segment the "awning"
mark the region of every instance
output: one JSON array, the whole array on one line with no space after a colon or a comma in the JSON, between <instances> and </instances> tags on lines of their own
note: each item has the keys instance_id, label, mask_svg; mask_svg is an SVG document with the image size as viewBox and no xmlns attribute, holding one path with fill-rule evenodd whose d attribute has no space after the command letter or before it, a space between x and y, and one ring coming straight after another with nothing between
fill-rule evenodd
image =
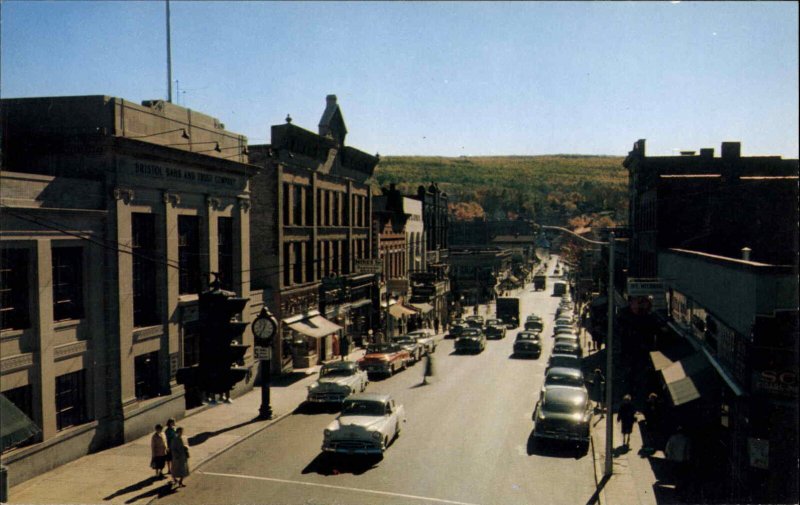
<instances>
[{"instance_id":1,"label":"awning","mask_svg":"<svg viewBox=\"0 0 800 505\"><path fill-rule=\"evenodd\" d=\"M316 338L321 338L338 331L342 329L340 326L328 320L321 315L316 314L300 320L292 322L288 322L288 326L292 329L305 335Z\"/></svg>"},{"instance_id":2,"label":"awning","mask_svg":"<svg viewBox=\"0 0 800 505\"><path fill-rule=\"evenodd\" d=\"M517 284L520 282L518 278L512 275L506 278L508 279L505 279L509 281L512 283Z\"/></svg>"},{"instance_id":3,"label":"awning","mask_svg":"<svg viewBox=\"0 0 800 505\"><path fill-rule=\"evenodd\" d=\"M390 306L388 310L391 315L395 318L401 318L402 316L406 316L415 315L417 312L413 309L407 307L399 303Z\"/></svg>"},{"instance_id":4,"label":"awning","mask_svg":"<svg viewBox=\"0 0 800 505\"><path fill-rule=\"evenodd\" d=\"M6 397L0 393L0 426L0 452L16 445L40 433L41 429Z\"/></svg>"},{"instance_id":5,"label":"awning","mask_svg":"<svg viewBox=\"0 0 800 505\"><path fill-rule=\"evenodd\" d=\"M671 345L666 346L658 351L653 351L649 352L651 361L655 370L659 371L687 357L692 354L694 350L688 342L682 340Z\"/></svg>"},{"instance_id":6,"label":"awning","mask_svg":"<svg viewBox=\"0 0 800 505\"><path fill-rule=\"evenodd\" d=\"M433 310L433 306L427 303L411 303L411 306L419 310L422 314L426 314L432 311Z\"/></svg>"},{"instance_id":7,"label":"awning","mask_svg":"<svg viewBox=\"0 0 800 505\"><path fill-rule=\"evenodd\" d=\"M678 406L699 398L711 392L717 388L718 384L714 370L710 365L701 351L665 367L661 371L674 405Z\"/></svg>"}]
</instances>

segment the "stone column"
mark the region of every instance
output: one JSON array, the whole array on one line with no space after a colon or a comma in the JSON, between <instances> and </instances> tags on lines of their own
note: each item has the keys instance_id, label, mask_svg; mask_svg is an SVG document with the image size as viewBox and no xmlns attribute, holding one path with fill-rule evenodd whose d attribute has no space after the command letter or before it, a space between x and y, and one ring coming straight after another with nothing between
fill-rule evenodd
<instances>
[{"instance_id":1,"label":"stone column","mask_svg":"<svg viewBox=\"0 0 800 505\"><path fill-rule=\"evenodd\" d=\"M55 379L54 354L52 276L52 262L51 239L38 239L36 245L34 264L35 285L38 290L38 304L33 304L33 318L38 330L37 355L38 361L35 366L39 388L34 388L34 415L39 414L41 421L43 440L47 440L53 437L57 432L55 406Z\"/></svg>"}]
</instances>

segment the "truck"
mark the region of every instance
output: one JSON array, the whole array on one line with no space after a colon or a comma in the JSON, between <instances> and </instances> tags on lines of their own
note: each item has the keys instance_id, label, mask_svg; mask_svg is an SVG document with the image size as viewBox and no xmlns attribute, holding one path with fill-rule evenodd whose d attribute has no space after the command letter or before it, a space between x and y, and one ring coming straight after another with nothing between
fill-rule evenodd
<instances>
[{"instance_id":1,"label":"truck","mask_svg":"<svg viewBox=\"0 0 800 505\"><path fill-rule=\"evenodd\" d=\"M567 283L563 281L556 281L553 286L553 296L560 296L566 293L567 291Z\"/></svg>"},{"instance_id":2,"label":"truck","mask_svg":"<svg viewBox=\"0 0 800 505\"><path fill-rule=\"evenodd\" d=\"M518 328L520 319L519 298L497 298L496 303L496 317L505 323L506 327L510 329Z\"/></svg>"},{"instance_id":3,"label":"truck","mask_svg":"<svg viewBox=\"0 0 800 505\"><path fill-rule=\"evenodd\" d=\"M545 291L547 288L547 275L542 273L543 274L538 274L534 275L533 279L533 283L534 291Z\"/></svg>"}]
</instances>

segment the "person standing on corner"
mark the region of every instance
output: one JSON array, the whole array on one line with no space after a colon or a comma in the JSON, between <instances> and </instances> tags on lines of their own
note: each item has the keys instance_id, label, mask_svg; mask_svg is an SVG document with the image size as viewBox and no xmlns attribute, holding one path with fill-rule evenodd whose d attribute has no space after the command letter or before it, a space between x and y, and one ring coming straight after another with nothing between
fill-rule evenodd
<instances>
[{"instance_id":1,"label":"person standing on corner","mask_svg":"<svg viewBox=\"0 0 800 505\"><path fill-rule=\"evenodd\" d=\"M151 468L155 470L155 476L160 479L164 477L163 472L164 467L167 460L167 445L166 438L163 432L163 426L160 424L155 424L155 431L151 438Z\"/></svg>"},{"instance_id":2,"label":"person standing on corner","mask_svg":"<svg viewBox=\"0 0 800 505\"><path fill-rule=\"evenodd\" d=\"M170 445L172 441L176 434L175 427L176 419L171 418L167 420L165 432L164 433L166 441L167 455L166 459L167 469L167 473L172 473L172 465L171 458Z\"/></svg>"},{"instance_id":3,"label":"person standing on corner","mask_svg":"<svg viewBox=\"0 0 800 505\"><path fill-rule=\"evenodd\" d=\"M190 474L188 461L189 457L189 448L183 438L183 428L178 426L175 436L172 441L170 447L170 451L172 455L172 472L173 484L177 487L186 487L182 480Z\"/></svg>"},{"instance_id":4,"label":"person standing on corner","mask_svg":"<svg viewBox=\"0 0 800 505\"><path fill-rule=\"evenodd\" d=\"M636 414L631 395L627 394L623 397L623 401L618 410L617 421L621 423L621 429L623 436L623 444L626 448L629 447L630 441L630 436L632 432L633 425L636 419Z\"/></svg>"}]
</instances>

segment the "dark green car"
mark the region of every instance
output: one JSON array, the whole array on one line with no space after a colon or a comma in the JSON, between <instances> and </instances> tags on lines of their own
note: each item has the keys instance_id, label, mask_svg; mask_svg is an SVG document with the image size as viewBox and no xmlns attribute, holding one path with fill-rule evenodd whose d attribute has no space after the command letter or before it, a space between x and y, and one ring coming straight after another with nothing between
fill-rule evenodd
<instances>
[{"instance_id":1,"label":"dark green car","mask_svg":"<svg viewBox=\"0 0 800 505\"><path fill-rule=\"evenodd\" d=\"M534 428L533 436L536 441L551 440L576 444L582 452L587 451L590 443L590 430L592 410L586 389L563 385L551 385L544 390L537 403L533 414Z\"/></svg>"}]
</instances>

